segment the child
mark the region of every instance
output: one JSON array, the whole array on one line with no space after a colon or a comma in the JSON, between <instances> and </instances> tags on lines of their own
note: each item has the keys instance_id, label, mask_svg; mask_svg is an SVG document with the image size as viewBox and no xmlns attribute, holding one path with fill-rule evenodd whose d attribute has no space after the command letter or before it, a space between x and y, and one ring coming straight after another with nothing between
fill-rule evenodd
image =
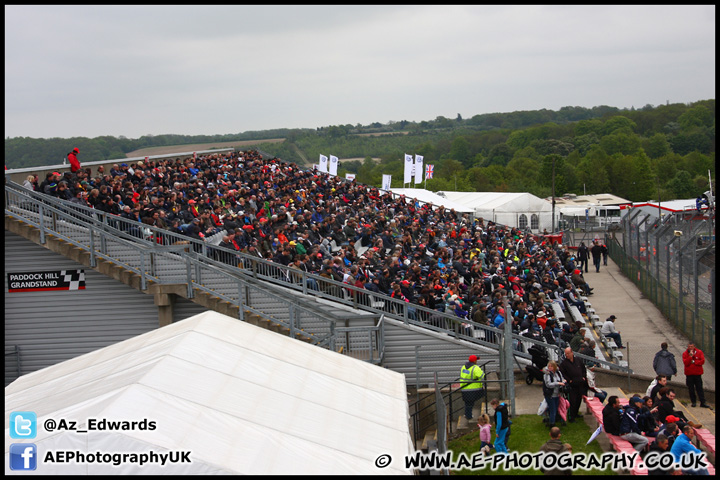
<instances>
[{"instance_id":1,"label":"child","mask_svg":"<svg viewBox=\"0 0 720 480\"><path fill-rule=\"evenodd\" d=\"M487 455L492 447L491 442L491 428L490 419L487 414L482 414L479 418L478 427L480 427L479 434L481 443L480 447L480 451Z\"/></svg>"},{"instance_id":2,"label":"child","mask_svg":"<svg viewBox=\"0 0 720 480\"><path fill-rule=\"evenodd\" d=\"M490 404L495 410L496 432L496 439L494 444L496 452L499 454L508 454L507 444L507 440L509 436L511 421L509 420L507 406L503 401L502 403L496 398L491 400Z\"/></svg>"}]
</instances>

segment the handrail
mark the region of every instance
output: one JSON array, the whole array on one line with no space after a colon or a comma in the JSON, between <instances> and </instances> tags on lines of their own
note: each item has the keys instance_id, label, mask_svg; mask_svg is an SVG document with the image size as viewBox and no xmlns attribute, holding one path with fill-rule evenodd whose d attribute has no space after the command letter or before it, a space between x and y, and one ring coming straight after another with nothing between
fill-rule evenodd
<instances>
[{"instance_id":1,"label":"handrail","mask_svg":"<svg viewBox=\"0 0 720 480\"><path fill-rule=\"evenodd\" d=\"M168 283L161 272L154 270L162 258L168 260L167 255L177 255L176 264L181 267L187 263L190 267L184 280L189 286L189 291L192 292L192 286L223 299L239 307L242 313L244 308L254 312L253 308L245 303L241 295L236 298L208 288L200 281L203 274L212 273L221 277L224 283L234 283L238 285L237 292L242 288L260 292L286 304L297 313L302 313L307 317L325 323L330 334L314 339L315 343L328 342L328 338L333 332L336 319L326 319L327 313L320 317L317 311L306 307L299 302L290 302L286 297L272 289L255 285L240 276L214 266L186 254L184 246L161 246L130 242L117 236L115 232L105 231L93 222L87 222L51 206L40 203L37 214L39 219L31 218L30 211L26 211L23 217L15 206L19 203L26 202L30 198L21 192L11 195L6 192L6 215L22 218L25 222L91 253L91 255L106 259L123 267L141 276L141 289L145 291L147 282ZM128 258L119 258L108 250L112 246L122 246L133 252L132 261ZM264 313L260 313L266 317L270 316L274 322L285 326L291 329L291 334L301 329L301 325L296 325L293 320L288 322ZM91 245L97 236L97 245L105 246L105 251L94 249ZM169 283L177 283L177 277L172 277ZM49 215L52 221L42 222Z\"/></svg>"},{"instance_id":2,"label":"handrail","mask_svg":"<svg viewBox=\"0 0 720 480\"><path fill-rule=\"evenodd\" d=\"M330 300L336 303L401 321L406 324L420 327L437 332L449 334L453 337L482 346L497 349L499 345L494 341L483 340L475 335L495 340L505 333L494 327L480 324L470 320L393 298L386 294L373 292L321 276L285 266L279 263L221 247L209 245L205 242L152 226L141 224L141 228L149 234L140 237L129 234L122 229L138 228L137 223L121 217L28 190L9 180L6 184L6 213L14 214L8 211L10 192L38 203L56 214L68 214L77 221L85 221L116 238L147 247L148 252L157 251L162 247L179 243L188 244L197 255L194 261L211 264L216 261L215 267L234 276L245 275L309 295ZM511 338L525 343L538 344L561 356L563 351L557 346L512 333ZM628 373L629 368L587 357L609 368ZM227 262L212 260L207 254L213 251ZM515 350L514 355L531 360L530 355ZM310 279L316 283L317 289L309 287ZM108 236L100 235L100 241L107 241ZM136 272L141 274L144 286L145 278L144 273ZM64 211L68 208L72 210L72 215ZM35 225L42 229L44 225ZM184 257L190 252L183 252ZM228 265L231 260L236 263ZM41 224L44 217L40 216Z\"/></svg>"}]
</instances>

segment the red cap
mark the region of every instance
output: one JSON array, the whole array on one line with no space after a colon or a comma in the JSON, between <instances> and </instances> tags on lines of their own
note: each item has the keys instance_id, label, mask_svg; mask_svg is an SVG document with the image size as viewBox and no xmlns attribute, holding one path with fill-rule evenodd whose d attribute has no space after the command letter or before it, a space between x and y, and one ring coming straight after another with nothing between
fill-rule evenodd
<instances>
[{"instance_id":1,"label":"red cap","mask_svg":"<svg viewBox=\"0 0 720 480\"><path fill-rule=\"evenodd\" d=\"M470 355L469 357L469 361L473 363L477 362L477 356L475 355Z\"/></svg>"},{"instance_id":2,"label":"red cap","mask_svg":"<svg viewBox=\"0 0 720 480\"><path fill-rule=\"evenodd\" d=\"M678 417L672 415L668 415L666 418L666 423L676 422L680 420Z\"/></svg>"},{"instance_id":3,"label":"red cap","mask_svg":"<svg viewBox=\"0 0 720 480\"><path fill-rule=\"evenodd\" d=\"M73 151L76 153L79 153L79 149L76 147L76 149L75 147Z\"/></svg>"}]
</instances>

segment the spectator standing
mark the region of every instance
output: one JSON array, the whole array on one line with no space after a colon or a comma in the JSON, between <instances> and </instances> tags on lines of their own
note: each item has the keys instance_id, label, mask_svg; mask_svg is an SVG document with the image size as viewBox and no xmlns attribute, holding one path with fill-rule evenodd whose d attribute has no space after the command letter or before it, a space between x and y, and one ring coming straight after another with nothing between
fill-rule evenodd
<instances>
[{"instance_id":1,"label":"spectator standing","mask_svg":"<svg viewBox=\"0 0 720 480\"><path fill-rule=\"evenodd\" d=\"M694 343L690 342L682 355L684 366L684 371L686 378L686 384L688 388L692 407L696 407L696 398L700 400L700 406L704 408L711 408L706 404L703 386L702 377L704 372L703 367L705 360L704 353L700 350L696 348Z\"/></svg>"},{"instance_id":2,"label":"spectator standing","mask_svg":"<svg viewBox=\"0 0 720 480\"><path fill-rule=\"evenodd\" d=\"M549 417L549 426L554 428L558 410L561 390L566 384L564 377L562 375L558 369L558 364L554 361L550 361L547 366L543 369L544 373L543 384L543 392L547 405Z\"/></svg>"},{"instance_id":3,"label":"spectator standing","mask_svg":"<svg viewBox=\"0 0 720 480\"><path fill-rule=\"evenodd\" d=\"M72 173L76 173L81 167L80 162L77 157L79 153L78 147L74 148L72 152L68 153L67 157L70 164L70 169Z\"/></svg>"},{"instance_id":4,"label":"spectator standing","mask_svg":"<svg viewBox=\"0 0 720 480\"><path fill-rule=\"evenodd\" d=\"M540 451L548 453L552 453L558 455L565 452L572 453L572 448L570 444L561 442L561 429L553 426L549 431L550 439L540 447ZM572 475L572 470L569 466L564 469L556 468L549 470L543 470L544 475Z\"/></svg>"},{"instance_id":5,"label":"spectator standing","mask_svg":"<svg viewBox=\"0 0 720 480\"><path fill-rule=\"evenodd\" d=\"M494 408L495 412L494 416L496 424L496 438L494 444L496 453L501 454L508 454L507 443L507 437L509 436L510 426L512 423L509 419L507 407L503 401L502 403L496 398L492 399L489 404Z\"/></svg>"},{"instance_id":6,"label":"spectator standing","mask_svg":"<svg viewBox=\"0 0 720 480\"><path fill-rule=\"evenodd\" d=\"M601 244L601 250L603 261L603 265L606 266L607 266L608 253L609 253L607 246L605 244Z\"/></svg>"},{"instance_id":7,"label":"spectator standing","mask_svg":"<svg viewBox=\"0 0 720 480\"><path fill-rule=\"evenodd\" d=\"M573 422L578 415L579 410L582 400L582 396L587 394L588 385L585 364L580 358L574 356L573 350L569 346L564 349L565 354L565 358L559 366L560 371L566 380L570 388L569 397L569 405L567 413L567 422Z\"/></svg>"},{"instance_id":8,"label":"spectator standing","mask_svg":"<svg viewBox=\"0 0 720 480\"><path fill-rule=\"evenodd\" d=\"M475 402L482 397L483 389L482 381L485 374L481 367L477 366L477 355L470 355L468 361L462 366L460 375L462 386L460 387L463 400L465 404L465 416L468 421L472 421L472 410Z\"/></svg>"},{"instance_id":9,"label":"spectator standing","mask_svg":"<svg viewBox=\"0 0 720 480\"><path fill-rule=\"evenodd\" d=\"M578 267L582 271L584 265L584 272L588 274L588 268L590 252L589 248L585 245L582 241L577 251Z\"/></svg>"},{"instance_id":10,"label":"spectator standing","mask_svg":"<svg viewBox=\"0 0 720 480\"><path fill-rule=\"evenodd\" d=\"M596 273L600 271L600 266L602 254L602 248L598 241L596 240L590 250L593 259L593 263L596 269Z\"/></svg>"},{"instance_id":11,"label":"spectator standing","mask_svg":"<svg viewBox=\"0 0 720 480\"><path fill-rule=\"evenodd\" d=\"M489 416L484 412L479 418L478 422L479 432L479 437L481 442L480 447L480 451L487 455L492 447L491 440L491 425Z\"/></svg>"},{"instance_id":12,"label":"spectator standing","mask_svg":"<svg viewBox=\"0 0 720 480\"><path fill-rule=\"evenodd\" d=\"M672 376L677 374L677 368L674 354L668 351L668 344L664 341L661 345L661 350L656 353L653 362L653 368L657 375L664 375L669 382L672 378Z\"/></svg>"},{"instance_id":13,"label":"spectator standing","mask_svg":"<svg viewBox=\"0 0 720 480\"><path fill-rule=\"evenodd\" d=\"M601 334L614 340L620 349L624 349L625 348L622 343L620 332L615 329L614 322L617 318L615 315L611 315L603 324L601 328Z\"/></svg>"}]
</instances>

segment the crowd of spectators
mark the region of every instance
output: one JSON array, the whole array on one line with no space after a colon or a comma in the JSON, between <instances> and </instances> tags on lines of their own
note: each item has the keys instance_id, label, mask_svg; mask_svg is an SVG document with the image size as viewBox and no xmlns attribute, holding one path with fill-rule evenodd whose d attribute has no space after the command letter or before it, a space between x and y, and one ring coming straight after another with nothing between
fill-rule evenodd
<instances>
[{"instance_id":1,"label":"crowd of spectators","mask_svg":"<svg viewBox=\"0 0 720 480\"><path fill-rule=\"evenodd\" d=\"M275 158L266 160L256 151L217 153L195 158L156 159L114 165L107 171L100 165L95 176L89 167L73 172L52 172L41 182L30 176L24 186L46 194L113 214L141 224L158 227L201 241L215 235L222 236L218 251L242 252L348 284L483 324L501 327L506 317L503 305L507 297L514 330L564 347L580 328L572 322L562 331L550 303L567 301L584 308L577 296L592 293L576 262L575 256L565 247L519 229L457 214L454 210L428 204L312 170L302 170L298 166Z\"/></svg>"}]
</instances>

